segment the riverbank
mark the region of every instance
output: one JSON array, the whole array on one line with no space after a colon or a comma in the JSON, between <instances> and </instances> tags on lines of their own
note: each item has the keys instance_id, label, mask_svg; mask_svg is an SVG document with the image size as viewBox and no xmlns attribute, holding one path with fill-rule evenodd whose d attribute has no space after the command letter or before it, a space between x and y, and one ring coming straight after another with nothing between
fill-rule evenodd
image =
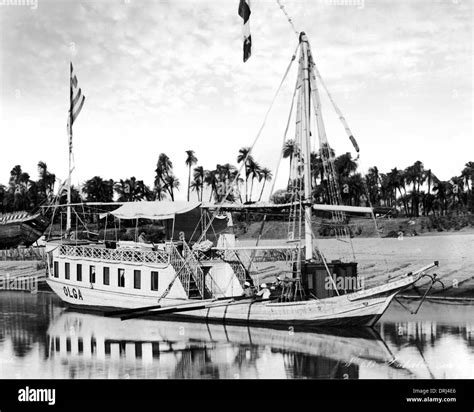
<instances>
[{"instance_id":1,"label":"riverbank","mask_svg":"<svg viewBox=\"0 0 474 412\"><path fill-rule=\"evenodd\" d=\"M445 297L474 298L474 233L458 233L441 236L437 235L431 236L427 234L423 236L396 238L354 238L351 243L335 239L317 239L316 244L326 257L328 261L338 259L346 261L355 259L358 263L358 274L363 283L364 287L370 287L387 282L395 277L418 269L435 261L439 261L439 267L430 271L431 274L436 273L445 286L443 290L440 284L435 284L429 295ZM269 264L255 263L255 280L261 282L270 282L274 280L275 276L283 274L286 268L273 262ZM417 284L418 288L404 292L413 296L424 293L429 284L429 279L425 278ZM238 239L238 244L242 246L255 245L255 240ZM260 245L270 244L275 245L283 242L274 240L261 240Z\"/></svg>"},{"instance_id":2,"label":"riverbank","mask_svg":"<svg viewBox=\"0 0 474 412\"><path fill-rule=\"evenodd\" d=\"M400 236L434 236L464 233L474 234L474 215L463 215L461 216L424 216L416 218L400 218L380 217L376 218L377 230L374 221L371 217L360 218L351 218L347 226L353 238L396 238ZM262 238L271 239L286 239L291 228L288 220L270 220L265 223L262 232L262 226L260 221L248 222L234 222L234 231L241 240L257 239L261 233ZM315 217L313 224L313 232L316 237L323 239L334 237L333 226L330 221Z\"/></svg>"}]
</instances>

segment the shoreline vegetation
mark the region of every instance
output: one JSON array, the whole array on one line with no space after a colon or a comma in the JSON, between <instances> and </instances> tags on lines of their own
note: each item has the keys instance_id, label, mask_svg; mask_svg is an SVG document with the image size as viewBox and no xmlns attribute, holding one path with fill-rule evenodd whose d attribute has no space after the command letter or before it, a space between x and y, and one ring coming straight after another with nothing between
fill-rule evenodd
<instances>
[{"instance_id":1,"label":"shoreline vegetation","mask_svg":"<svg viewBox=\"0 0 474 412\"><path fill-rule=\"evenodd\" d=\"M380 172L377 166L370 167L366 174L360 173L357 161L348 153L337 156L329 146L311 154L312 203L372 207L381 214L396 217L416 218L429 217L434 229L448 230L453 226L463 225L461 216L474 214L474 161L468 161L457 175L445 181L441 180L419 160L404 169L393 168L387 173ZM248 204L266 200L269 185L274 177L273 172L258 163L250 153L250 147L242 147L236 157L237 166L230 163L217 164L215 169L206 170L199 164L194 150L186 150L182 160L187 168L186 185L182 185L180 180L173 171L173 161L164 153L159 154L155 170L153 188L135 177L116 180L95 176L83 182L79 187L71 187L71 202L119 202L175 200L176 192L183 188L187 192L186 199L219 203L223 200ZM37 164L38 179L34 180L20 165L13 166L7 185L0 184L0 213L24 211L32 212L48 204L66 204L67 192L64 182L60 182L44 161ZM304 185L298 166L302 161L300 153L293 139L284 143L281 154L289 163L287 188L275 190L269 197L273 203L280 204L297 201ZM334 180L325 174L324 162L328 155L333 163L338 196L335 200L328 182ZM56 223L60 217L56 216Z\"/></svg>"}]
</instances>

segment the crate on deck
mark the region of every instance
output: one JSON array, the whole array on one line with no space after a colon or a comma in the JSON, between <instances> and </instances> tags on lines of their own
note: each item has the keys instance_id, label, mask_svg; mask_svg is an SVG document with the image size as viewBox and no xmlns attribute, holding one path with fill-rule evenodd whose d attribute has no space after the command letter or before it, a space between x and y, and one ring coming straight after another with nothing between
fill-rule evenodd
<instances>
[{"instance_id":1,"label":"crate on deck","mask_svg":"<svg viewBox=\"0 0 474 412\"><path fill-rule=\"evenodd\" d=\"M330 279L326 267L323 263L310 262L302 264L302 285L307 294L311 294L320 299L337 296L336 288ZM357 262L343 262L335 260L326 263L331 274L338 291L340 295L353 292L357 289Z\"/></svg>"}]
</instances>

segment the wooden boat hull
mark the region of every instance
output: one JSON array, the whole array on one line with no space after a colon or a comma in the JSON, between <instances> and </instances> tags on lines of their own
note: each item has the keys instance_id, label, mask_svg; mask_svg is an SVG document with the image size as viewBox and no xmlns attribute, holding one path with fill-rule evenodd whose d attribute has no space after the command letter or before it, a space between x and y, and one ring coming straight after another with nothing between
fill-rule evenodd
<instances>
[{"instance_id":1,"label":"wooden boat hull","mask_svg":"<svg viewBox=\"0 0 474 412\"><path fill-rule=\"evenodd\" d=\"M42 236L49 225L50 221L38 214L23 219L13 220L8 220L0 222L0 249L4 249L13 248L22 245L27 247L30 246Z\"/></svg>"},{"instance_id":2,"label":"wooden boat hull","mask_svg":"<svg viewBox=\"0 0 474 412\"><path fill-rule=\"evenodd\" d=\"M262 325L290 327L299 326L309 327L332 326L340 327L353 326L373 326L384 313L397 293L416 282L419 276L407 275L401 279L370 289L326 299L278 303L270 301L260 301L251 299L219 301L208 300L204 301L195 300L164 299L159 303L163 306L189 308L186 312L161 314L157 311L149 311L147 316L162 318L176 318L220 323ZM84 309L105 311L110 310L139 308L158 304L156 298L130 294L113 294L108 291L86 287L72 288L66 283L59 280L48 278L48 284L61 299L72 306Z\"/></svg>"}]
</instances>

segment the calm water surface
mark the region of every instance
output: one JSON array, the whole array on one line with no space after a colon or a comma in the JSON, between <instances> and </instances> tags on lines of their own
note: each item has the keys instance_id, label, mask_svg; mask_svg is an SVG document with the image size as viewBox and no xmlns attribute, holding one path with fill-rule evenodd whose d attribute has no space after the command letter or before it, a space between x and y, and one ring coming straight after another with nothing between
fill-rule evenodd
<instances>
[{"instance_id":1,"label":"calm water surface","mask_svg":"<svg viewBox=\"0 0 474 412\"><path fill-rule=\"evenodd\" d=\"M292 329L279 330L266 328L136 319L126 321L67 310L54 295L47 293L32 294L0 291L0 378L221 378L228 379L251 378L327 378L350 379L381 378L474 378L474 305L426 303L417 315L411 315L395 301L373 331L364 329L352 330L321 329L316 331ZM417 303L403 301L414 308Z\"/></svg>"}]
</instances>

